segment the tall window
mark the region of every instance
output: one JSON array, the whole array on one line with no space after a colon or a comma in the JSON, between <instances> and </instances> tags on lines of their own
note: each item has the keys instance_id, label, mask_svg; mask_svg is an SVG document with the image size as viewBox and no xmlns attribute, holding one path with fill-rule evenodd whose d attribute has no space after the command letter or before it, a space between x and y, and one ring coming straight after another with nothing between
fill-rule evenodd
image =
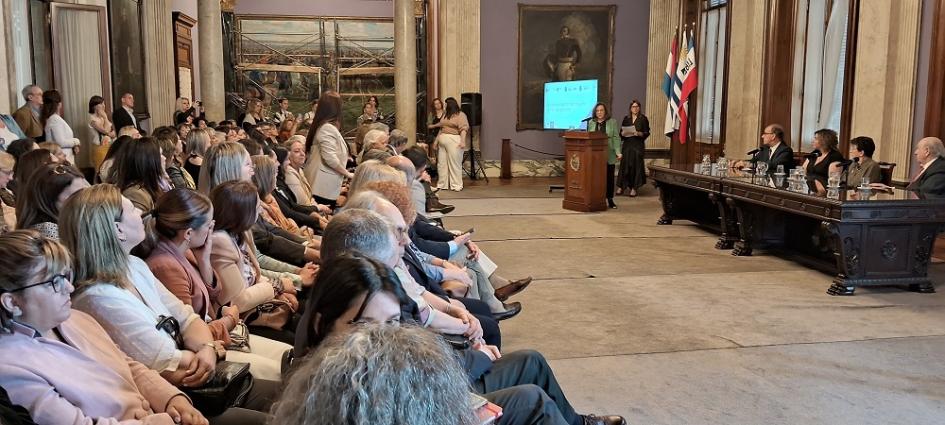
<instances>
[{"instance_id":1,"label":"tall window","mask_svg":"<svg viewBox=\"0 0 945 425\"><path fill-rule=\"evenodd\" d=\"M823 128L828 128L839 132L847 50L847 28L850 0L797 0L797 23L794 50L794 72L792 96L792 110L791 133L795 139L791 142L794 148L806 152L812 150L813 132Z\"/></svg>"},{"instance_id":2,"label":"tall window","mask_svg":"<svg viewBox=\"0 0 945 425\"><path fill-rule=\"evenodd\" d=\"M698 104L697 110L696 141L703 143L716 144L720 143L722 116L723 83L725 72L725 55L727 39L727 10L728 0L703 0L702 6L700 30L697 40L700 46L698 53L697 64L699 83L697 96Z\"/></svg>"}]
</instances>

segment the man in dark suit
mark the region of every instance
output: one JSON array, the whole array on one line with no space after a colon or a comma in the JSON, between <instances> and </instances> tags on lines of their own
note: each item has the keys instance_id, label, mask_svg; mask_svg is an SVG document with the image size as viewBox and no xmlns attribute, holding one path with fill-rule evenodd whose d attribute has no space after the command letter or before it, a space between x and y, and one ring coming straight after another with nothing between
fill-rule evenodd
<instances>
[{"instance_id":1,"label":"man in dark suit","mask_svg":"<svg viewBox=\"0 0 945 425\"><path fill-rule=\"evenodd\" d=\"M773 124L766 127L761 136L764 145L761 149L751 161L756 164L759 162L767 163L767 173L775 173L779 165L783 165L785 174L795 167L794 157L792 148L784 142L784 131L783 127L777 124Z\"/></svg>"},{"instance_id":2,"label":"man in dark suit","mask_svg":"<svg viewBox=\"0 0 945 425\"><path fill-rule=\"evenodd\" d=\"M945 197L945 146L940 138L932 137L928 137L919 141L914 154L917 161L921 168L918 172L912 179L907 189L916 191L921 196L925 198L941 198Z\"/></svg>"},{"instance_id":3,"label":"man in dark suit","mask_svg":"<svg viewBox=\"0 0 945 425\"><path fill-rule=\"evenodd\" d=\"M130 93L124 93L120 100L120 106L114 110L112 117L115 129L118 131L125 127L130 126L137 128L140 132L144 132L134 115L134 96Z\"/></svg>"}]
</instances>

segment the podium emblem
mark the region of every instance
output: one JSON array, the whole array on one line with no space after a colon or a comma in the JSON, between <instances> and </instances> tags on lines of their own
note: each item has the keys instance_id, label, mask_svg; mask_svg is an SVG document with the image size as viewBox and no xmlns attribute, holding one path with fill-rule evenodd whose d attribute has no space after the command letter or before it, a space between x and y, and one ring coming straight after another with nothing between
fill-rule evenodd
<instances>
[{"instance_id":1,"label":"podium emblem","mask_svg":"<svg viewBox=\"0 0 945 425\"><path fill-rule=\"evenodd\" d=\"M569 165L572 170L572 171L576 172L580 171L581 166L581 162L580 157L578 153L572 153L570 156L569 161Z\"/></svg>"}]
</instances>

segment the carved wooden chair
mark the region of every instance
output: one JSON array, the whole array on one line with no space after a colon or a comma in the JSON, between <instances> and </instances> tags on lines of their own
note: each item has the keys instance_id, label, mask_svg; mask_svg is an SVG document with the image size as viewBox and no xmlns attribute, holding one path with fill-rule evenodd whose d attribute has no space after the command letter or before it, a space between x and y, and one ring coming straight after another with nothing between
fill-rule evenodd
<instances>
[{"instance_id":1,"label":"carved wooden chair","mask_svg":"<svg viewBox=\"0 0 945 425\"><path fill-rule=\"evenodd\" d=\"M893 171L897 163L879 162L879 166L881 171L881 183L882 183L888 186L892 185L892 181Z\"/></svg>"}]
</instances>

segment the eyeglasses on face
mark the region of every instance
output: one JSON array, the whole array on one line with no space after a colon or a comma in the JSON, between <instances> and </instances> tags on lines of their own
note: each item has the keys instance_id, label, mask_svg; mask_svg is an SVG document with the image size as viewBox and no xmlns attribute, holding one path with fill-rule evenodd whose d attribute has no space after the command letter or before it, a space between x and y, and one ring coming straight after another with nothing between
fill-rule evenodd
<instances>
[{"instance_id":1,"label":"eyeglasses on face","mask_svg":"<svg viewBox=\"0 0 945 425\"><path fill-rule=\"evenodd\" d=\"M34 287L49 284L51 285L54 292L57 293L61 293L61 292L68 282L72 282L72 276L64 274L57 274L48 280L32 284L19 288L12 290L6 292L11 293L18 292Z\"/></svg>"}]
</instances>

